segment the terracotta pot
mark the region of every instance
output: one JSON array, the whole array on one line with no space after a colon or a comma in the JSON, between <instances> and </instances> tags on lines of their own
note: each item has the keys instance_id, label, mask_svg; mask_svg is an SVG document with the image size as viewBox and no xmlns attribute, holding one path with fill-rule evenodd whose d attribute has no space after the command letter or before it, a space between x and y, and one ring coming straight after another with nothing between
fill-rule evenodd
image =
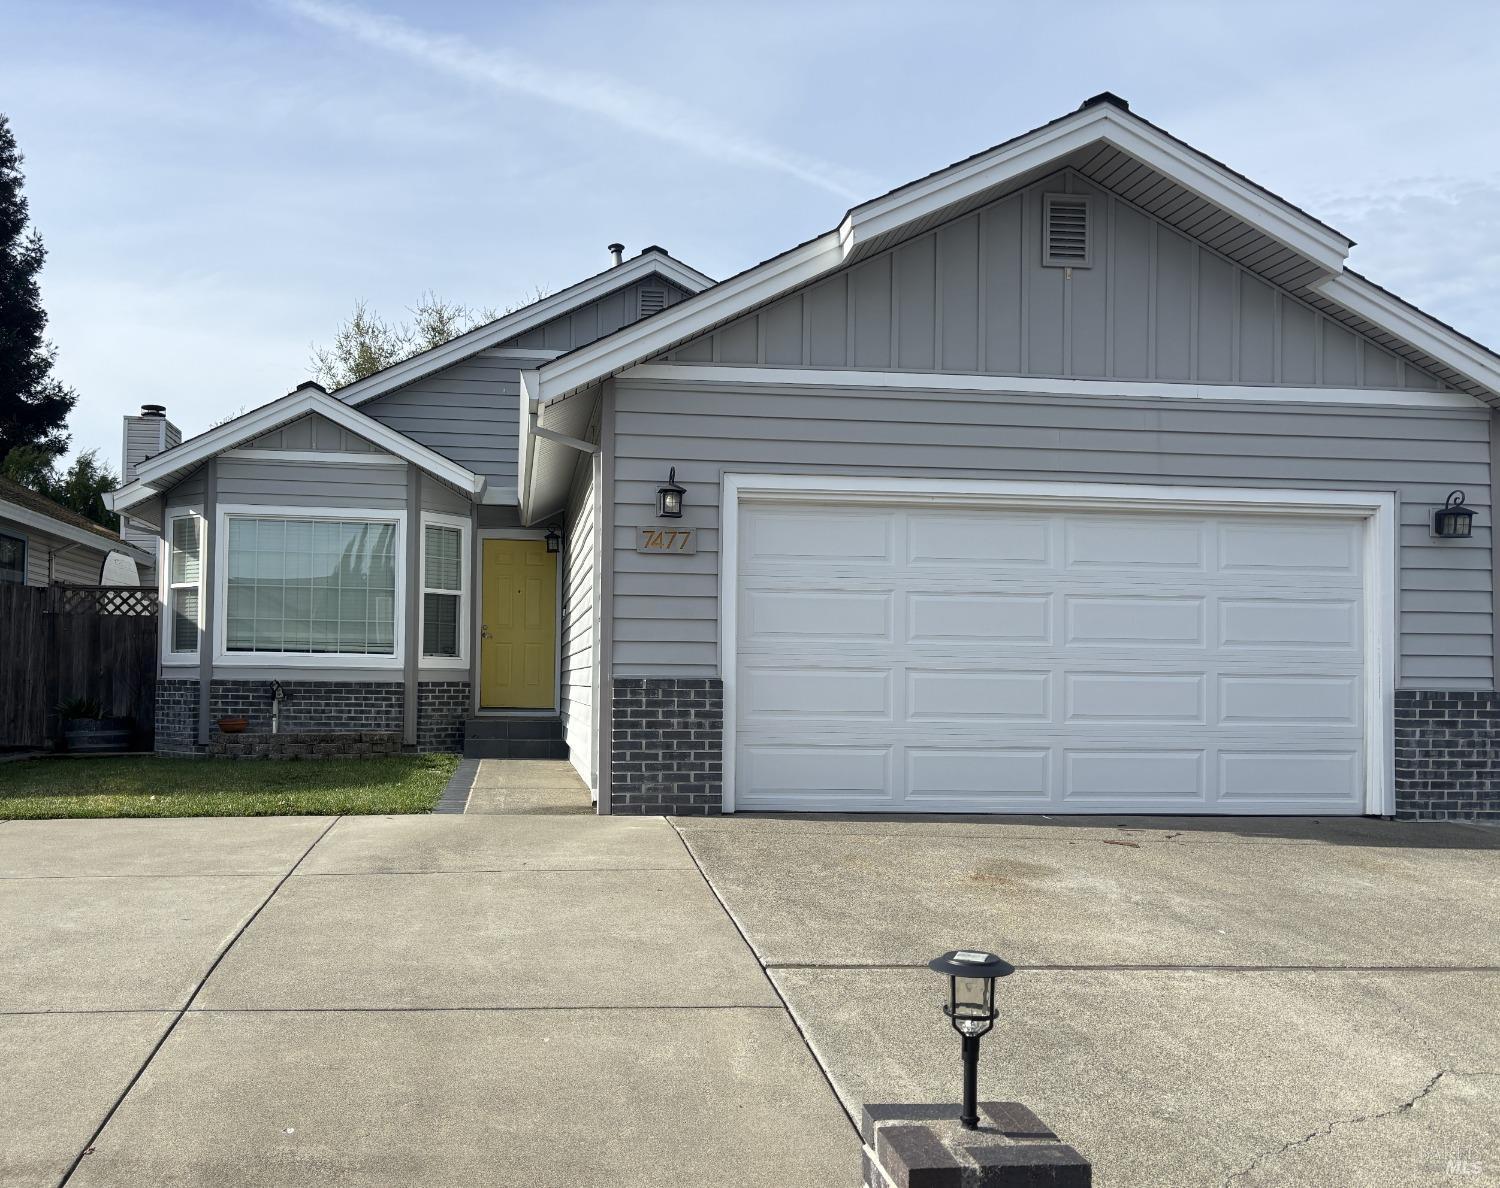
<instances>
[{"instance_id":1,"label":"terracotta pot","mask_svg":"<svg viewBox=\"0 0 1500 1188\"><path fill-rule=\"evenodd\" d=\"M222 733L235 734L242 733L247 729L248 719L244 717L233 717L227 716L217 720L217 724Z\"/></svg>"}]
</instances>

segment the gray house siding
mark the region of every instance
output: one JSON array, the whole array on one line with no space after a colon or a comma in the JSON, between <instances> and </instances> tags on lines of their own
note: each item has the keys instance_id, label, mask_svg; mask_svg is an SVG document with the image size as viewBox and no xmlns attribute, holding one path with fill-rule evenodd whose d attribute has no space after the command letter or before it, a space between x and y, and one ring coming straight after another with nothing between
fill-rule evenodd
<instances>
[{"instance_id":1,"label":"gray house siding","mask_svg":"<svg viewBox=\"0 0 1500 1188\"><path fill-rule=\"evenodd\" d=\"M487 479L486 500L515 503L518 437L519 366L535 366L535 359L522 362L499 351L485 351L360 406L360 411Z\"/></svg>"},{"instance_id":2,"label":"gray house siding","mask_svg":"<svg viewBox=\"0 0 1500 1188\"><path fill-rule=\"evenodd\" d=\"M0 520L0 532L25 539L26 543L25 585L34 586L63 585L99 585L104 559L110 549L102 543L99 549L75 545L70 541L36 528Z\"/></svg>"},{"instance_id":3,"label":"gray house siding","mask_svg":"<svg viewBox=\"0 0 1500 1188\"><path fill-rule=\"evenodd\" d=\"M564 542L562 593L560 703L565 739L573 765L591 787L595 786L593 731L594 696L595 596L596 545L594 532L596 503L592 458L580 461L563 526Z\"/></svg>"},{"instance_id":4,"label":"gray house siding","mask_svg":"<svg viewBox=\"0 0 1500 1188\"><path fill-rule=\"evenodd\" d=\"M352 431L317 414L310 414L260 436L246 444L245 448L254 449L332 452L378 452L378 448Z\"/></svg>"},{"instance_id":5,"label":"gray house siding","mask_svg":"<svg viewBox=\"0 0 1500 1188\"><path fill-rule=\"evenodd\" d=\"M719 478L726 472L822 473L1397 491L1400 507L1398 682L1402 688L1487 689L1493 687L1489 412L1486 408L1427 410L1381 407L1127 400L775 387L615 380L613 676L713 677L718 673ZM672 465L687 490L684 523L698 529L697 556L667 557L635 553L635 527L653 521L655 492ZM1440 542L1429 537L1429 514L1453 488L1462 488L1478 514L1471 540Z\"/></svg>"},{"instance_id":6,"label":"gray house siding","mask_svg":"<svg viewBox=\"0 0 1500 1188\"><path fill-rule=\"evenodd\" d=\"M1438 389L1443 383L1151 215L1067 169L867 260L667 353L668 361L1269 385ZM1092 266L1069 269L1042 266L1043 195L1059 191L1089 197Z\"/></svg>"},{"instance_id":7,"label":"gray house siding","mask_svg":"<svg viewBox=\"0 0 1500 1188\"><path fill-rule=\"evenodd\" d=\"M500 347L569 351L613 332L643 316L642 293L659 293L664 307L673 305L690 295L684 289L661 277L651 277L604 296L505 341Z\"/></svg>"}]
</instances>

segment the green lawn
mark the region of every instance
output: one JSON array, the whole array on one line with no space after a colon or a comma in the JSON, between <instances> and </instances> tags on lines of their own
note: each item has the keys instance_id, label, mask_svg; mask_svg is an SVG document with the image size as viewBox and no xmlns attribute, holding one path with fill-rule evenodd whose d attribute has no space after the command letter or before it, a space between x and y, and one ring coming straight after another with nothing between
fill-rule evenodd
<instances>
[{"instance_id":1,"label":"green lawn","mask_svg":"<svg viewBox=\"0 0 1500 1188\"><path fill-rule=\"evenodd\" d=\"M148 757L46 758L0 763L0 819L425 813L432 810L459 760L454 755L405 755L368 759L291 761L206 759L163 759Z\"/></svg>"}]
</instances>

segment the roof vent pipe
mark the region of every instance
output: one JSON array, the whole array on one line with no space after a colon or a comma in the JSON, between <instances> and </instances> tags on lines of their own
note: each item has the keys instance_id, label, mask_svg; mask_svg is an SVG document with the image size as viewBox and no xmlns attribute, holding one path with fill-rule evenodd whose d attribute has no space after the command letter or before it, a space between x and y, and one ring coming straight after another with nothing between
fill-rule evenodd
<instances>
[{"instance_id":1,"label":"roof vent pipe","mask_svg":"<svg viewBox=\"0 0 1500 1188\"><path fill-rule=\"evenodd\" d=\"M165 415L165 406L160 404L142 404L140 414L143 417L163 418Z\"/></svg>"},{"instance_id":2,"label":"roof vent pipe","mask_svg":"<svg viewBox=\"0 0 1500 1188\"><path fill-rule=\"evenodd\" d=\"M620 266L623 262L624 245L620 243L612 243L608 245L608 250L611 255L611 265L615 267Z\"/></svg>"}]
</instances>

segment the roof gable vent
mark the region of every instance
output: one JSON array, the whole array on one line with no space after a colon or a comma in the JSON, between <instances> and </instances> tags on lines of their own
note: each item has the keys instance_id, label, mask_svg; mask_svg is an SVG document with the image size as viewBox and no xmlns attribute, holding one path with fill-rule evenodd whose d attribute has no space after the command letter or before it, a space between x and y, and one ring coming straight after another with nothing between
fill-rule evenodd
<instances>
[{"instance_id":1,"label":"roof gable vent","mask_svg":"<svg viewBox=\"0 0 1500 1188\"><path fill-rule=\"evenodd\" d=\"M1085 268L1090 266L1090 211L1088 197L1069 194L1045 194L1044 199L1044 226L1043 265L1049 267Z\"/></svg>"},{"instance_id":2,"label":"roof gable vent","mask_svg":"<svg viewBox=\"0 0 1500 1188\"><path fill-rule=\"evenodd\" d=\"M661 311L667 306L667 294L665 288L643 288L638 291L638 318L643 318Z\"/></svg>"}]
</instances>

